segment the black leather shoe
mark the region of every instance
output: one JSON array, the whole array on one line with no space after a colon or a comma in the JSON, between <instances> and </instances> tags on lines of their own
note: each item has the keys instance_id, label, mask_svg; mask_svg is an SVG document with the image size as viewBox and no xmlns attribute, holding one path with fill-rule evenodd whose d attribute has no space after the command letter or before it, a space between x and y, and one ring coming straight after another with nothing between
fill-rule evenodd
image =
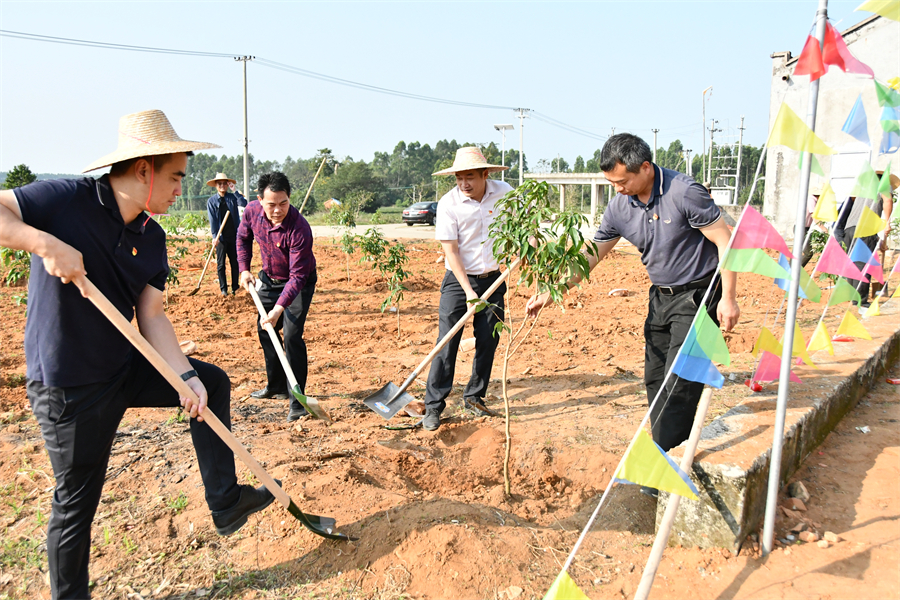
<instances>
[{"instance_id":1,"label":"black leather shoe","mask_svg":"<svg viewBox=\"0 0 900 600\"><path fill-rule=\"evenodd\" d=\"M310 414L301 404L299 407L295 407L291 406L289 412L287 419L288 422L293 422L298 420Z\"/></svg>"},{"instance_id":2,"label":"black leather shoe","mask_svg":"<svg viewBox=\"0 0 900 600\"><path fill-rule=\"evenodd\" d=\"M423 428L428 431L436 431L440 426L440 412L436 409L426 408L426 412L422 422Z\"/></svg>"},{"instance_id":3,"label":"black leather shoe","mask_svg":"<svg viewBox=\"0 0 900 600\"><path fill-rule=\"evenodd\" d=\"M271 390L267 387L263 388L263 389L255 391L251 393L251 397L258 399L288 399L288 395L287 392L275 392Z\"/></svg>"},{"instance_id":4,"label":"black leather shoe","mask_svg":"<svg viewBox=\"0 0 900 600\"><path fill-rule=\"evenodd\" d=\"M646 486L640 486L640 492L645 495L649 496L657 500L659 494L658 489Z\"/></svg>"},{"instance_id":5,"label":"black leather shoe","mask_svg":"<svg viewBox=\"0 0 900 600\"><path fill-rule=\"evenodd\" d=\"M212 512L212 517L218 534L224 536L234 533L246 523L249 515L262 510L270 505L274 500L274 496L263 486L257 488L247 485L242 485L240 498L236 504L230 508L224 510ZM275 479L280 487L282 481Z\"/></svg>"}]
</instances>

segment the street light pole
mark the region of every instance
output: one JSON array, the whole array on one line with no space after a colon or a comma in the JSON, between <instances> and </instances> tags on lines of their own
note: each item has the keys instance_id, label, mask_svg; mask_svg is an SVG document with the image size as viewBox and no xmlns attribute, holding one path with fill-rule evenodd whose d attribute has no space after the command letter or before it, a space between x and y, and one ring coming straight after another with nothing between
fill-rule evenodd
<instances>
[{"instance_id":1,"label":"street light pole","mask_svg":"<svg viewBox=\"0 0 900 600\"><path fill-rule=\"evenodd\" d=\"M495 124L494 126L495 130L500 131L502 135L501 166L505 166L505 131L514 129L514 126L511 124ZM505 181L505 169L501 173L501 181Z\"/></svg>"},{"instance_id":2,"label":"street light pole","mask_svg":"<svg viewBox=\"0 0 900 600\"><path fill-rule=\"evenodd\" d=\"M523 139L524 123L524 119L528 111L529 113L531 109L521 108L514 109L518 114L520 122L520 136L519 159L519 187L524 183L524 143Z\"/></svg>"},{"instance_id":3,"label":"street light pole","mask_svg":"<svg viewBox=\"0 0 900 600\"><path fill-rule=\"evenodd\" d=\"M247 62L252 60L256 57L250 56L240 56L233 59L243 63L243 123L244 127L243 146L244 150L243 161L243 194L245 198L249 197L249 149L248 126L247 91Z\"/></svg>"},{"instance_id":4,"label":"street light pole","mask_svg":"<svg viewBox=\"0 0 900 600\"><path fill-rule=\"evenodd\" d=\"M658 128L651 129L652 133L653 131L654 138L654 142L652 155L653 157L653 162L656 163L657 161L657 134L659 130Z\"/></svg>"},{"instance_id":5,"label":"street light pole","mask_svg":"<svg viewBox=\"0 0 900 600\"><path fill-rule=\"evenodd\" d=\"M701 164L701 176L702 178L705 171L706 171L705 164L706 147L705 142L705 130L706 126L705 119L705 109L706 93L712 90L713 86L710 86L703 91L702 96L702 121L701 136L703 143L703 150Z\"/></svg>"}]
</instances>

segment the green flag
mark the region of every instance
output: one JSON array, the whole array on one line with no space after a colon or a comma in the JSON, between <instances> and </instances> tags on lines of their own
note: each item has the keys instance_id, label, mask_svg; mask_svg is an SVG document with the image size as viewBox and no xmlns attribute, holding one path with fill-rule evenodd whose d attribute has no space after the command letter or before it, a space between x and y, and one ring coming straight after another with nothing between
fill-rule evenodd
<instances>
[{"instance_id":1,"label":"green flag","mask_svg":"<svg viewBox=\"0 0 900 600\"><path fill-rule=\"evenodd\" d=\"M890 171L891 165L889 161L885 167L883 174L881 177L877 190L877 194L881 195L881 194L889 196L892 194L892 189L890 179ZM898 133L900 133L900 129L898 129Z\"/></svg>"},{"instance_id":2,"label":"green flag","mask_svg":"<svg viewBox=\"0 0 900 600\"><path fill-rule=\"evenodd\" d=\"M867 162L863 162L860 173L857 177L855 184L849 195L857 198L876 199L880 181L878 177L871 165Z\"/></svg>"},{"instance_id":3,"label":"green flag","mask_svg":"<svg viewBox=\"0 0 900 600\"><path fill-rule=\"evenodd\" d=\"M775 261L770 257L766 253L763 249L738 249L732 248L728 251L723 268L735 272L749 272L759 274L768 277L780 279L791 279L790 274Z\"/></svg>"},{"instance_id":4,"label":"green flag","mask_svg":"<svg viewBox=\"0 0 900 600\"><path fill-rule=\"evenodd\" d=\"M845 278L840 278L831 295L828 302L828 308L844 302L855 300L858 304L861 300L861 297L859 293L852 284L850 284Z\"/></svg>"},{"instance_id":5,"label":"green flag","mask_svg":"<svg viewBox=\"0 0 900 600\"><path fill-rule=\"evenodd\" d=\"M822 168L815 155L811 153L811 173L824 177L824 172ZM798 165L798 170L802 170L802 163L804 154L802 151L799 156Z\"/></svg>"},{"instance_id":6,"label":"green flag","mask_svg":"<svg viewBox=\"0 0 900 600\"><path fill-rule=\"evenodd\" d=\"M889 87L880 83L876 79L875 83L876 87L876 93L879 105L882 107L886 106L896 107L900 106L900 93Z\"/></svg>"},{"instance_id":7,"label":"green flag","mask_svg":"<svg viewBox=\"0 0 900 600\"><path fill-rule=\"evenodd\" d=\"M880 121L882 129L886 132L896 132L900 133L900 121L896 120L882 120Z\"/></svg>"},{"instance_id":8,"label":"green flag","mask_svg":"<svg viewBox=\"0 0 900 600\"><path fill-rule=\"evenodd\" d=\"M715 361L726 366L731 364L729 351L719 326L712 320L708 313L705 305L701 305L696 322L684 342L687 353L698 358L703 358Z\"/></svg>"}]
</instances>

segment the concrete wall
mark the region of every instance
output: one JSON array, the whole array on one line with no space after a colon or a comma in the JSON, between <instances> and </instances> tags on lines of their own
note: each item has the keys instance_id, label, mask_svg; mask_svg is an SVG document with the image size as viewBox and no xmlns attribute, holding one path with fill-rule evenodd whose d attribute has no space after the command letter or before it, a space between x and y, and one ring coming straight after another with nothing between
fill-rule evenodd
<instances>
[{"instance_id":1,"label":"concrete wall","mask_svg":"<svg viewBox=\"0 0 900 600\"><path fill-rule=\"evenodd\" d=\"M847 177L845 172L858 170L858 160L865 156L882 169L890 161L892 173L900 173L900 157L896 154L877 156L883 132L880 123L882 108L878 106L874 83L867 77L845 73L832 66L820 80L815 131L823 140L838 151L859 153L857 158L824 156L817 156L827 179L831 178L834 164L835 188L839 196L842 182L848 193L853 184L845 179L855 178L858 171ZM763 213L787 239L792 239L800 184L798 167L799 153L783 146L773 146L768 153L765 178L765 193ZM900 23L876 16L843 32L844 40L853 55L874 70L876 78L883 82L900 74ZM804 121L807 112L809 76L792 77L797 58L785 51L772 54L773 65L770 102L769 131L784 100ZM873 149L862 147L856 139L840 130L861 92L868 123L868 131ZM811 186L823 181L818 176L812 175ZM841 175L846 176L844 181L839 181Z\"/></svg>"}]
</instances>

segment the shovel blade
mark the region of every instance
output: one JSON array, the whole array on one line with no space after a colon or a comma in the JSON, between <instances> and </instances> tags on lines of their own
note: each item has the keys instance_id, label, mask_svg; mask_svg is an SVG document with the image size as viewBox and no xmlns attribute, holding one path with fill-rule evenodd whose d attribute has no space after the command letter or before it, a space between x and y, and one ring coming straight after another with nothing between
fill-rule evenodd
<instances>
[{"instance_id":1,"label":"shovel blade","mask_svg":"<svg viewBox=\"0 0 900 600\"><path fill-rule=\"evenodd\" d=\"M377 392L364 400L364 404L380 416L386 420L390 420L394 415L415 399L415 398L408 393L397 394L401 389L392 382L389 382Z\"/></svg>"},{"instance_id":2,"label":"shovel blade","mask_svg":"<svg viewBox=\"0 0 900 600\"><path fill-rule=\"evenodd\" d=\"M335 519L328 517L324 517L303 513L292 500L288 508L289 512L296 518L309 530L315 534L328 539L347 541L354 541L358 539L335 531L336 527L336 523Z\"/></svg>"},{"instance_id":3,"label":"shovel blade","mask_svg":"<svg viewBox=\"0 0 900 600\"><path fill-rule=\"evenodd\" d=\"M316 399L306 396L300 392L299 386L295 386L292 390L293 395L306 409L312 416L318 419L324 420L330 423L333 421L323 407L321 407Z\"/></svg>"}]
</instances>

